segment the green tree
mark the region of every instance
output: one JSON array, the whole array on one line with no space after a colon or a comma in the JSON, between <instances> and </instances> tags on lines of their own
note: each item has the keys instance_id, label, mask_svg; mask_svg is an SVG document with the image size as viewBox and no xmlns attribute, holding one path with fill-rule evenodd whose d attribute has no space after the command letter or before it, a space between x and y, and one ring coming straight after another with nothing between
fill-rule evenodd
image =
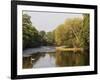
<instances>
[{"instance_id":1,"label":"green tree","mask_svg":"<svg viewBox=\"0 0 100 80\"><path fill-rule=\"evenodd\" d=\"M63 44L63 40L65 35L64 34L65 30L64 29L64 25L62 24L58 26L54 31L55 41L57 46L58 45L59 46Z\"/></svg>"},{"instance_id":2,"label":"green tree","mask_svg":"<svg viewBox=\"0 0 100 80\"><path fill-rule=\"evenodd\" d=\"M83 14L84 17L83 22L83 27L81 31L80 38L81 38L82 46L83 47L88 49L89 47L89 36L90 30L89 32L90 22L90 18L89 20L90 16L89 14Z\"/></svg>"},{"instance_id":3,"label":"green tree","mask_svg":"<svg viewBox=\"0 0 100 80\"><path fill-rule=\"evenodd\" d=\"M68 19L62 24L58 26L55 30L55 41L57 45L64 45L68 47L80 47L80 42L81 44L80 40L80 36L79 38L80 32L80 31L83 25L82 22L83 22L81 18L71 18L73 19Z\"/></svg>"},{"instance_id":4,"label":"green tree","mask_svg":"<svg viewBox=\"0 0 100 80\"><path fill-rule=\"evenodd\" d=\"M54 36L53 32L47 32L46 37L48 38L46 40L48 45L54 45Z\"/></svg>"},{"instance_id":5,"label":"green tree","mask_svg":"<svg viewBox=\"0 0 100 80\"><path fill-rule=\"evenodd\" d=\"M39 32L40 36L41 40L40 38L41 42L41 46L43 46L47 45L47 41L46 32L45 31L41 31Z\"/></svg>"},{"instance_id":6,"label":"green tree","mask_svg":"<svg viewBox=\"0 0 100 80\"><path fill-rule=\"evenodd\" d=\"M31 17L29 15L25 14L24 13L22 17L22 21L23 25L22 23L23 27L23 49L33 47L39 46L40 40L39 42L40 38L38 32L35 28L36 27L32 26L32 23L30 19Z\"/></svg>"}]
</instances>

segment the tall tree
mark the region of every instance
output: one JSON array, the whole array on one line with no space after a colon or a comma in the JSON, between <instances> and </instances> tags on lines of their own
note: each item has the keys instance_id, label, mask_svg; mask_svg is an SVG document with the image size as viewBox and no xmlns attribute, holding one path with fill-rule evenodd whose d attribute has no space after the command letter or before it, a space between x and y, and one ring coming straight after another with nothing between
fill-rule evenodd
<instances>
[{"instance_id":1,"label":"tall tree","mask_svg":"<svg viewBox=\"0 0 100 80\"><path fill-rule=\"evenodd\" d=\"M35 47L38 46L40 41L39 42L40 39L39 38L38 31L34 28L36 27L32 26L32 23L30 19L31 17L29 15L25 14L24 13L22 17L22 21L23 25L22 23L23 29L23 48Z\"/></svg>"},{"instance_id":2,"label":"tall tree","mask_svg":"<svg viewBox=\"0 0 100 80\"><path fill-rule=\"evenodd\" d=\"M81 44L80 40L80 36L79 38L80 32L80 31L83 25L82 26L82 22L83 22L81 18L71 18L73 19L68 19L62 24L58 26L55 30L55 40L57 45L64 45L68 47L80 47L80 42Z\"/></svg>"},{"instance_id":3,"label":"tall tree","mask_svg":"<svg viewBox=\"0 0 100 80\"><path fill-rule=\"evenodd\" d=\"M83 30L82 28L80 36L81 38L82 43L83 42L82 46L86 48L89 48L89 36L90 30L89 32L90 22L90 18L89 20L90 16L89 14L83 14L84 17L83 22Z\"/></svg>"}]
</instances>

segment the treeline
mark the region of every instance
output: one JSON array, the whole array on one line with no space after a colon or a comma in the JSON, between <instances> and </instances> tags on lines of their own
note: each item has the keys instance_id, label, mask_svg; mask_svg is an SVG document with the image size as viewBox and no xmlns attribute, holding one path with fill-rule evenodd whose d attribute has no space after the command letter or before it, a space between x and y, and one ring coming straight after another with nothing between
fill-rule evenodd
<instances>
[{"instance_id":1,"label":"treeline","mask_svg":"<svg viewBox=\"0 0 100 80\"><path fill-rule=\"evenodd\" d=\"M54 33L55 37L55 41L56 45L60 46L63 45L67 47L82 47L88 49L89 47L89 14L83 14L83 18L76 18L68 19L62 24L57 27L54 31L55 35Z\"/></svg>"},{"instance_id":2,"label":"treeline","mask_svg":"<svg viewBox=\"0 0 100 80\"><path fill-rule=\"evenodd\" d=\"M59 25L56 29L51 32L39 31L34 27L36 26L33 26L31 21L30 19L31 17L29 15L25 14L23 14L23 21L22 19L23 23L23 49L33 47L38 47L44 45L44 46L49 45L61 46L72 47L82 47L89 48L89 15L87 14L83 14L83 18L74 18L65 20L65 22L64 23Z\"/></svg>"},{"instance_id":3,"label":"treeline","mask_svg":"<svg viewBox=\"0 0 100 80\"><path fill-rule=\"evenodd\" d=\"M51 32L40 31L40 33L35 27L34 25L33 27L31 20L30 19L31 17L29 15L25 14L23 14L22 19L23 17L22 21L23 25L23 49L28 48L34 47L38 47L44 45L44 46L49 45L53 45L54 44L54 40L53 33Z\"/></svg>"}]
</instances>

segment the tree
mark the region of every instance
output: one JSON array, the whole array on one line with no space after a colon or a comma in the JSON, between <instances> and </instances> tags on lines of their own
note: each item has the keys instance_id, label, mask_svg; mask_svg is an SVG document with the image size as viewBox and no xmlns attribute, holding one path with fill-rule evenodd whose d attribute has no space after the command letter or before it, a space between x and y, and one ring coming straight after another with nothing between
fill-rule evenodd
<instances>
[{"instance_id":1,"label":"tree","mask_svg":"<svg viewBox=\"0 0 100 80\"><path fill-rule=\"evenodd\" d=\"M41 42L41 46L47 45L47 41L46 32L45 31L41 31L39 32L40 36L41 40L40 38Z\"/></svg>"},{"instance_id":2,"label":"tree","mask_svg":"<svg viewBox=\"0 0 100 80\"><path fill-rule=\"evenodd\" d=\"M48 45L54 45L54 36L53 32L47 32L46 37L47 37L47 41L46 39Z\"/></svg>"},{"instance_id":3,"label":"tree","mask_svg":"<svg viewBox=\"0 0 100 80\"><path fill-rule=\"evenodd\" d=\"M81 18L72 18L74 19L69 19L66 21L65 22L66 27L68 25L69 26L69 30L70 34L69 33L70 38L69 36L70 41L73 45L71 46L76 47L80 47L81 45L80 36L81 30L83 26L83 19Z\"/></svg>"},{"instance_id":4,"label":"tree","mask_svg":"<svg viewBox=\"0 0 100 80\"><path fill-rule=\"evenodd\" d=\"M62 24L58 26L54 31L55 39L56 45L58 45L59 46L63 44L63 40L65 35L64 34L65 30L64 29L64 25Z\"/></svg>"},{"instance_id":5,"label":"tree","mask_svg":"<svg viewBox=\"0 0 100 80\"><path fill-rule=\"evenodd\" d=\"M80 42L81 44L80 40L80 36L79 38L80 32L80 31L83 25L82 22L83 22L81 18L71 18L73 19L68 19L62 24L58 26L55 30L55 41L57 45L64 45L68 47L80 47Z\"/></svg>"},{"instance_id":6,"label":"tree","mask_svg":"<svg viewBox=\"0 0 100 80\"><path fill-rule=\"evenodd\" d=\"M90 16L89 14L83 14L84 17L83 22L83 27L81 31L80 38L81 36L81 42L83 43L82 46L83 47L88 49L89 47L89 33L90 33L89 29L90 23L90 18L89 20Z\"/></svg>"},{"instance_id":7,"label":"tree","mask_svg":"<svg viewBox=\"0 0 100 80\"><path fill-rule=\"evenodd\" d=\"M29 15L25 14L24 13L22 18L24 19L22 19L23 23L22 21L23 25L23 49L27 48L34 47L38 46L40 42L39 39L40 41L39 37L40 39L38 32L34 26L32 26L32 23L30 19L31 17Z\"/></svg>"}]
</instances>

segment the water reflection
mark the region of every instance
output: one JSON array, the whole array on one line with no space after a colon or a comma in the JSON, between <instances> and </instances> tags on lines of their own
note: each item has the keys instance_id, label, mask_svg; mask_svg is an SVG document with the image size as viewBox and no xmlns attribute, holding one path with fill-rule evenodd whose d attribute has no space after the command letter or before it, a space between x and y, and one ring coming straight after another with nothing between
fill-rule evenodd
<instances>
[{"instance_id":1,"label":"water reflection","mask_svg":"<svg viewBox=\"0 0 100 80\"><path fill-rule=\"evenodd\" d=\"M68 66L82 66L89 65L89 57L87 52L71 52L73 51L66 52L62 52L58 51L57 53L56 51L56 64L61 67Z\"/></svg>"},{"instance_id":2,"label":"water reflection","mask_svg":"<svg viewBox=\"0 0 100 80\"><path fill-rule=\"evenodd\" d=\"M79 51L79 52L68 51L64 52L60 51L55 51L57 52L45 52L39 53L41 52L33 54L27 57L23 57L23 68L37 68L52 67L64 67L67 66L65 67L70 66L82 66L89 65L89 52L85 52L87 51L83 52Z\"/></svg>"}]
</instances>

